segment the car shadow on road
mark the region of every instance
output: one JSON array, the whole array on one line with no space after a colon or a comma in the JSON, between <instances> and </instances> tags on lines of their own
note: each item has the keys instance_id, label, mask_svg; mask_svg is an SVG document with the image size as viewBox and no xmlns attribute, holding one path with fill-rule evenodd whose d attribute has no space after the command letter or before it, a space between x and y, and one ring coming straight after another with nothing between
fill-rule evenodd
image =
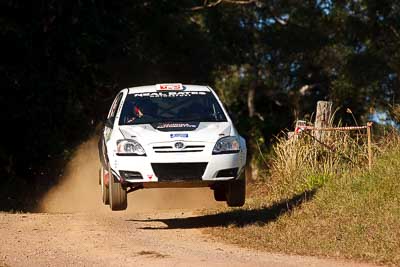
<instances>
[{"instance_id":1,"label":"car shadow on road","mask_svg":"<svg viewBox=\"0 0 400 267\"><path fill-rule=\"evenodd\" d=\"M229 211L213 214L202 215L183 218L151 219L144 219L140 220L136 219L132 219L126 220L132 222L150 222L148 223L159 222L165 224L165 226L148 226L138 228L138 229L151 230L182 229L188 229L201 228L225 226L234 226L241 227L252 224L266 224L275 221L281 216L290 212L295 208L310 200L314 197L316 191L315 189L310 191L306 191L300 194L294 196L290 199L268 206L262 208L249 210L245 209L236 209Z\"/></svg>"}]
</instances>

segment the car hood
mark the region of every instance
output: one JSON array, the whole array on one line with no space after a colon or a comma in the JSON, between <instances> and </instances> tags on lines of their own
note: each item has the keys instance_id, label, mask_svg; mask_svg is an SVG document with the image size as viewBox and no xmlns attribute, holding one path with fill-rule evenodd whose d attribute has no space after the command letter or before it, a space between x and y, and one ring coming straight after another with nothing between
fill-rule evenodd
<instances>
[{"instance_id":1,"label":"car hood","mask_svg":"<svg viewBox=\"0 0 400 267\"><path fill-rule=\"evenodd\" d=\"M173 130L167 131L158 129L150 124L134 125L125 125L119 126L119 130L126 139L134 139L145 145L156 143L176 141L180 140L184 141L193 142L207 142L214 143L223 136L229 136L231 132L231 124L228 122L200 122L195 129L179 130Z\"/></svg>"}]
</instances>

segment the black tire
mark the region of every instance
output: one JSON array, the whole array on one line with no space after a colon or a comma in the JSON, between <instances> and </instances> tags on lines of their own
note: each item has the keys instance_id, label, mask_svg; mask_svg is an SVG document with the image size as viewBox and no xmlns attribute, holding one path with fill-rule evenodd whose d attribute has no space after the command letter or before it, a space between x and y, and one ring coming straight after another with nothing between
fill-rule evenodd
<instances>
[{"instance_id":1,"label":"black tire","mask_svg":"<svg viewBox=\"0 0 400 267\"><path fill-rule=\"evenodd\" d=\"M101 165L100 170L100 176L99 178L101 187L102 199L103 204L108 205L109 203L109 190L107 186L105 185L104 180L104 169Z\"/></svg>"},{"instance_id":2,"label":"black tire","mask_svg":"<svg viewBox=\"0 0 400 267\"><path fill-rule=\"evenodd\" d=\"M109 169L109 204L112 211L116 211L125 210L127 207L127 194L126 190L121 184L117 178L112 174L110 168Z\"/></svg>"},{"instance_id":3,"label":"black tire","mask_svg":"<svg viewBox=\"0 0 400 267\"><path fill-rule=\"evenodd\" d=\"M213 190L214 192L214 199L217 201L224 201L228 200L226 198L226 192L225 187L221 186L222 187L218 187Z\"/></svg>"},{"instance_id":4,"label":"black tire","mask_svg":"<svg viewBox=\"0 0 400 267\"><path fill-rule=\"evenodd\" d=\"M240 207L244 205L245 204L246 192L246 180L244 174L242 174L243 176L238 179L230 182L227 187L226 196L227 205L230 207Z\"/></svg>"}]
</instances>

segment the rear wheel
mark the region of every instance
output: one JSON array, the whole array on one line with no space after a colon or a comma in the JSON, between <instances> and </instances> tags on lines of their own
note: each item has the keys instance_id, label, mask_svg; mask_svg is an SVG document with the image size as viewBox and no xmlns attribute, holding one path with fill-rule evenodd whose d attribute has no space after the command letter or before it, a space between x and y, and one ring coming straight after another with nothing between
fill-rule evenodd
<instances>
[{"instance_id":1,"label":"rear wheel","mask_svg":"<svg viewBox=\"0 0 400 267\"><path fill-rule=\"evenodd\" d=\"M126 190L119 181L111 172L110 167L109 169L109 188L108 186L109 192L109 202L111 210L115 211L124 210L127 208L127 194Z\"/></svg>"},{"instance_id":2,"label":"rear wheel","mask_svg":"<svg viewBox=\"0 0 400 267\"><path fill-rule=\"evenodd\" d=\"M104 179L105 175L105 171L103 167L101 165L100 172L100 180L102 196L102 200L103 204L108 205L109 203L109 190L105 183Z\"/></svg>"},{"instance_id":3,"label":"rear wheel","mask_svg":"<svg viewBox=\"0 0 400 267\"><path fill-rule=\"evenodd\" d=\"M246 181L244 173L243 172L242 177L241 177L237 180L232 181L227 185L226 198L227 203L229 207L239 207L243 206L245 202L246 192Z\"/></svg>"}]
</instances>

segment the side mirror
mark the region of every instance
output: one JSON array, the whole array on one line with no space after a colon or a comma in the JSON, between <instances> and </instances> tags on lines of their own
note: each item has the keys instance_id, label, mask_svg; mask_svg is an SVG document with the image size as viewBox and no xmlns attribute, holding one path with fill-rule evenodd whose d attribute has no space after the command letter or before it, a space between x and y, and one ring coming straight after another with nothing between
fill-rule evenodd
<instances>
[{"instance_id":1,"label":"side mirror","mask_svg":"<svg viewBox=\"0 0 400 267\"><path fill-rule=\"evenodd\" d=\"M108 118L105 123L105 126L112 129L114 126L114 118L112 117L110 118Z\"/></svg>"}]
</instances>

